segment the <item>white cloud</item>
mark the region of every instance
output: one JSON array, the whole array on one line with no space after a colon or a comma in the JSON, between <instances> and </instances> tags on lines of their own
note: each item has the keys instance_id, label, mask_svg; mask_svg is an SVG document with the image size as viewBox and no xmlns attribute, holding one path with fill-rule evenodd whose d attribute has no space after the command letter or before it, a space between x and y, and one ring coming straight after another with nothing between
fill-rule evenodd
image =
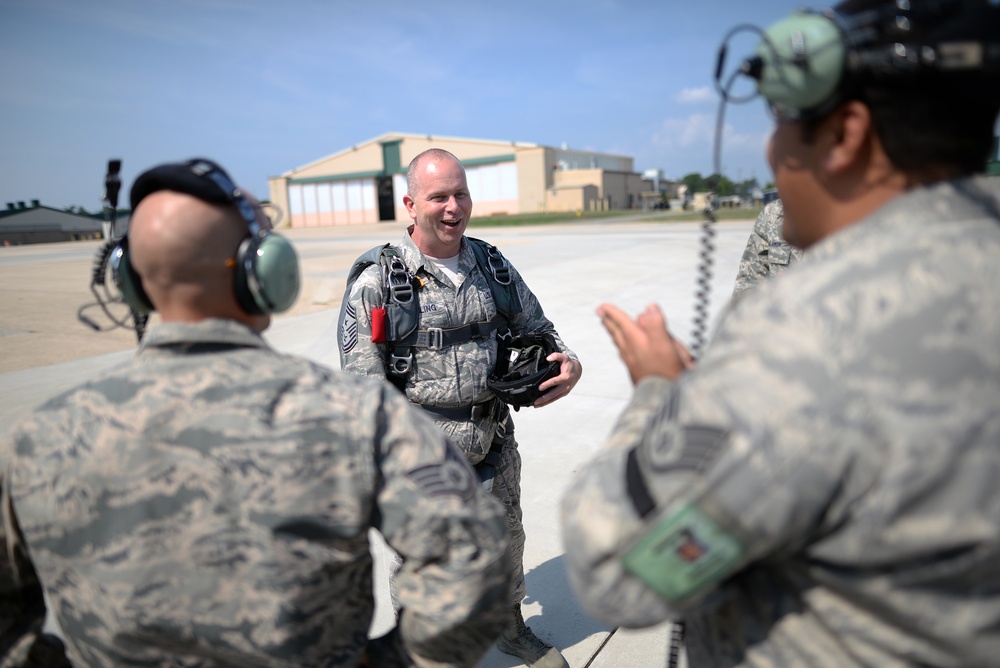
<instances>
[{"instance_id":1,"label":"white cloud","mask_svg":"<svg viewBox=\"0 0 1000 668\"><path fill-rule=\"evenodd\" d=\"M712 89L708 86L697 88L688 88L682 89L680 93L675 96L676 101L683 104L693 104L713 101L716 99L716 95Z\"/></svg>"},{"instance_id":2,"label":"white cloud","mask_svg":"<svg viewBox=\"0 0 1000 668\"><path fill-rule=\"evenodd\" d=\"M663 120L660 129L652 136L652 143L670 149L689 147L711 140L713 134L715 122L714 116L709 114L693 114L683 119L668 118Z\"/></svg>"},{"instance_id":3,"label":"white cloud","mask_svg":"<svg viewBox=\"0 0 1000 668\"><path fill-rule=\"evenodd\" d=\"M649 140L647 148L639 151L643 159L636 164L647 164L663 169L672 179L691 172L706 174L714 172L715 134L717 115L713 113L696 113L680 118L663 118ZM721 169L730 179L739 180L756 177L762 185L771 178L766 161L766 145L771 130L760 127L760 122L750 123L741 118L735 118L733 122L726 121L720 150Z\"/></svg>"}]
</instances>

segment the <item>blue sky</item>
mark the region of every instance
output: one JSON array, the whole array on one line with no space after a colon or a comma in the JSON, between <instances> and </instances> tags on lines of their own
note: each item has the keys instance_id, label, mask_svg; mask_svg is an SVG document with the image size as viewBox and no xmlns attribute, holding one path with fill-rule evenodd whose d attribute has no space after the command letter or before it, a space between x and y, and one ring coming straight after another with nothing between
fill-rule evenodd
<instances>
[{"instance_id":1,"label":"blue sky","mask_svg":"<svg viewBox=\"0 0 1000 668\"><path fill-rule=\"evenodd\" d=\"M706 0L682 3L671 0L400 1L282 0L0 0L0 203L38 199L47 206L99 209L107 158L123 159L123 202L134 175L156 163L203 155L220 161L244 187L266 198L267 178L390 131L528 142L632 156L637 170L662 169L668 178L713 171L712 152L718 102L712 79L719 44L729 29L746 22L765 28L804 3L789 0ZM763 150L772 125L760 101L726 108L721 170L732 179L771 180ZM756 39L747 34L731 45L729 61L751 52Z\"/></svg>"}]
</instances>

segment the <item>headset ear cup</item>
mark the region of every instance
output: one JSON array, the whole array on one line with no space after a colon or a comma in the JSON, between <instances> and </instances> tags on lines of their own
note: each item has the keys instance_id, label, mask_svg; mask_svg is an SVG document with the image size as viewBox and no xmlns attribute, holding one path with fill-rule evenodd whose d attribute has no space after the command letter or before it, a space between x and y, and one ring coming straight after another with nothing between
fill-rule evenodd
<instances>
[{"instance_id":1,"label":"headset ear cup","mask_svg":"<svg viewBox=\"0 0 1000 668\"><path fill-rule=\"evenodd\" d=\"M269 232L259 242L254 261L254 281L248 282L257 303L269 313L279 313L288 310L294 303L300 291L300 272L297 254L292 244L283 237Z\"/></svg>"},{"instance_id":2,"label":"headset ear cup","mask_svg":"<svg viewBox=\"0 0 1000 668\"><path fill-rule=\"evenodd\" d=\"M237 251L233 280L234 295L240 308L246 313L252 315L259 315L267 312L257 304L249 284L249 277L254 271L253 265L259 240L252 236L247 236L241 243Z\"/></svg>"},{"instance_id":3,"label":"headset ear cup","mask_svg":"<svg viewBox=\"0 0 1000 668\"><path fill-rule=\"evenodd\" d=\"M129 258L127 237L123 237L121 241L111 250L110 261L113 280L123 299L130 308L137 313L145 315L155 310L142 285L141 279L132 266Z\"/></svg>"},{"instance_id":4,"label":"headset ear cup","mask_svg":"<svg viewBox=\"0 0 1000 668\"><path fill-rule=\"evenodd\" d=\"M807 10L800 10L770 27L756 52L763 65L758 85L760 92L769 103L780 110L799 112L815 109L830 101L839 90L845 65L847 51L841 29L830 17Z\"/></svg>"},{"instance_id":5,"label":"headset ear cup","mask_svg":"<svg viewBox=\"0 0 1000 668\"><path fill-rule=\"evenodd\" d=\"M261 237L250 236L244 239L237 254L237 263L234 288L237 299L244 311L251 314L269 314L283 312L292 306L300 291L300 276L297 255L291 243L279 235L268 233Z\"/></svg>"}]
</instances>

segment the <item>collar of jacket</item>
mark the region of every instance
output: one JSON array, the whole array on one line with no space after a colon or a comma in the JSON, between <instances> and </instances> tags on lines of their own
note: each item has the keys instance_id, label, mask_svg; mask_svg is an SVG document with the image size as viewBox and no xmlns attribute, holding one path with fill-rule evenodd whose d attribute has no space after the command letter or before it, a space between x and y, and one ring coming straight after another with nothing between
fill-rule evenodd
<instances>
[{"instance_id":1,"label":"collar of jacket","mask_svg":"<svg viewBox=\"0 0 1000 668\"><path fill-rule=\"evenodd\" d=\"M180 344L205 343L226 344L236 346L267 348L269 347L260 334L248 326L234 320L212 318L193 323L165 323L158 325L148 332L140 349L162 347Z\"/></svg>"}]
</instances>

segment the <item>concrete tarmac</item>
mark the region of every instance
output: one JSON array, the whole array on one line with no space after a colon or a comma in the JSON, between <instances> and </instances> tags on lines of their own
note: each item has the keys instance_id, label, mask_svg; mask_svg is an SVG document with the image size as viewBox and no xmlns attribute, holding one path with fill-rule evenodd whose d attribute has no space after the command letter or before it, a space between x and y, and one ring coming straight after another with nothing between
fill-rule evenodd
<instances>
[{"instance_id":1,"label":"concrete tarmac","mask_svg":"<svg viewBox=\"0 0 1000 668\"><path fill-rule=\"evenodd\" d=\"M700 223L646 222L641 215L630 219L542 226L471 228L467 234L494 242L523 275L568 345L578 353L585 371L573 394L542 410L524 409L513 415L523 460L522 501L527 539L525 561L527 596L523 607L526 621L540 637L560 648L572 668L666 666L669 623L645 630L617 629L588 616L577 603L565 575L558 505L575 472L601 448L631 393L631 382L615 348L594 313L600 303L611 302L636 315L649 303L660 303L675 335L690 345L702 232ZM134 354L135 334L124 329L98 334L75 320L78 307L92 300L88 286L96 241L0 248L0 431L50 396L74 386ZM391 224L283 230L300 254L304 290L292 311L277 317L264 337L276 348L337 368L336 325L346 274L355 257L378 243L399 241L403 226ZM732 293L738 263L752 226L751 217L744 221L716 223L708 320L713 326ZM371 633L380 634L393 624L386 575L389 550L373 531L372 550L377 562L376 614ZM511 668L523 664L493 648L479 664L481 668ZM85 312L96 321L95 308Z\"/></svg>"}]
</instances>

